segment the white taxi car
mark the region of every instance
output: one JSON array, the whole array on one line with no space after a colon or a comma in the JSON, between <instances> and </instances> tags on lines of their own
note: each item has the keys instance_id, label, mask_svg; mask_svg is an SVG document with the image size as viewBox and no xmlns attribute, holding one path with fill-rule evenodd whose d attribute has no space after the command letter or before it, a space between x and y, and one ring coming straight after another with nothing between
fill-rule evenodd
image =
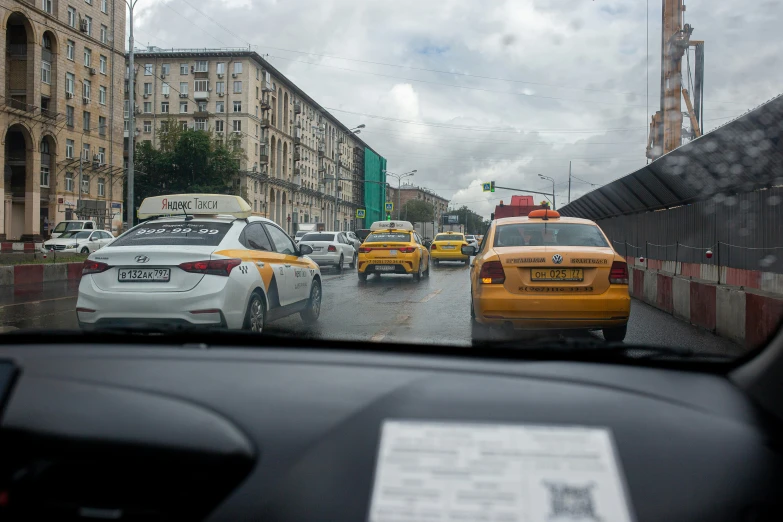
<instances>
[{"instance_id":1,"label":"white taxi car","mask_svg":"<svg viewBox=\"0 0 783 522\"><path fill-rule=\"evenodd\" d=\"M41 250L45 252L54 251L65 253L77 253L86 254L91 253L105 246L115 239L108 231L94 230L72 230L61 234L56 238L45 241L42 245Z\"/></svg>"},{"instance_id":2,"label":"white taxi car","mask_svg":"<svg viewBox=\"0 0 783 522\"><path fill-rule=\"evenodd\" d=\"M116 326L185 325L245 329L260 333L267 322L296 313L308 324L319 318L322 298L321 275L318 265L306 256L312 251L308 246L297 247L289 236L273 222L264 218L250 216L252 207L240 197L227 195L189 194L151 197L144 200L138 210L138 218L148 220L132 228L105 247L89 256L84 263L76 308L79 324L86 329Z\"/></svg>"}]
</instances>

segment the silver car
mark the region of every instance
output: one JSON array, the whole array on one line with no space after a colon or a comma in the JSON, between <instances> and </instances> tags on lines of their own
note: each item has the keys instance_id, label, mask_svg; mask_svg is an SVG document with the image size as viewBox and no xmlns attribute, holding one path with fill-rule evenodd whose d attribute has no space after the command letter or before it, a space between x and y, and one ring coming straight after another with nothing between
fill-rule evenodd
<instances>
[{"instance_id":1,"label":"silver car","mask_svg":"<svg viewBox=\"0 0 783 522\"><path fill-rule=\"evenodd\" d=\"M309 245L314 251L307 256L321 266L327 265L334 266L338 271L342 271L345 262L349 263L350 268L355 268L357 257L357 251L353 246L346 236L344 232L309 232L300 239L299 245Z\"/></svg>"}]
</instances>

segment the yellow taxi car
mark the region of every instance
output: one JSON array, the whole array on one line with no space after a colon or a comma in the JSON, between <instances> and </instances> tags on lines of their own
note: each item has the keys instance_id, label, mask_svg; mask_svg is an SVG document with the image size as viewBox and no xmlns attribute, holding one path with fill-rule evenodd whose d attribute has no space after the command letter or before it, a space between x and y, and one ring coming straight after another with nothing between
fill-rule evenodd
<instances>
[{"instance_id":1,"label":"yellow taxi car","mask_svg":"<svg viewBox=\"0 0 783 522\"><path fill-rule=\"evenodd\" d=\"M430 255L422 240L414 230L413 224L406 221L379 221L373 223L370 228L371 232L366 238L359 249L357 264L358 275L360 282L366 282L368 275L373 274L393 273L400 274L412 274L415 281L428 276L430 268Z\"/></svg>"},{"instance_id":2,"label":"yellow taxi car","mask_svg":"<svg viewBox=\"0 0 783 522\"><path fill-rule=\"evenodd\" d=\"M492 222L478 251L472 246L462 246L462 254L476 255L470 271L472 329L474 338L486 338L492 325L519 329L565 329L602 330L605 340L619 342L625 338L630 311L627 261L614 251L609 240L595 222L583 219L563 217L555 211L543 209L531 212L527 217L513 217L498 219Z\"/></svg>"},{"instance_id":3,"label":"yellow taxi car","mask_svg":"<svg viewBox=\"0 0 783 522\"><path fill-rule=\"evenodd\" d=\"M450 231L437 234L434 239L430 247L430 255L436 266L441 261L460 261L468 264L470 257L463 254L461 250L462 246L469 246L465 238L464 234Z\"/></svg>"}]
</instances>

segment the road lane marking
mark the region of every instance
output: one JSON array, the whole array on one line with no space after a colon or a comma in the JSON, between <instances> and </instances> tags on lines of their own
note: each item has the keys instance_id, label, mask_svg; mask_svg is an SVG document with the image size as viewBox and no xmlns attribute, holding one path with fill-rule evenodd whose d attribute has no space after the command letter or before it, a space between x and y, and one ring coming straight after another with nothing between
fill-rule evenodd
<instances>
[{"instance_id":1,"label":"road lane marking","mask_svg":"<svg viewBox=\"0 0 783 522\"><path fill-rule=\"evenodd\" d=\"M426 296L421 300L420 299L420 303L425 303L436 296L442 292L442 289L439 289Z\"/></svg>"},{"instance_id":2,"label":"road lane marking","mask_svg":"<svg viewBox=\"0 0 783 522\"><path fill-rule=\"evenodd\" d=\"M404 324L410 320L412 316L403 314L398 314L395 323L389 327L381 329L373 335L370 339L371 342L379 342L383 340L391 331L394 326L398 326Z\"/></svg>"},{"instance_id":3,"label":"road lane marking","mask_svg":"<svg viewBox=\"0 0 783 522\"><path fill-rule=\"evenodd\" d=\"M79 296L67 296L69 297L64 297L48 299L41 300L35 301L31 301L19 303L15 303L6 305L0 305L0 309L16 306L28 305L39 304L47 302L63 300L68 299L77 299Z\"/></svg>"}]
</instances>

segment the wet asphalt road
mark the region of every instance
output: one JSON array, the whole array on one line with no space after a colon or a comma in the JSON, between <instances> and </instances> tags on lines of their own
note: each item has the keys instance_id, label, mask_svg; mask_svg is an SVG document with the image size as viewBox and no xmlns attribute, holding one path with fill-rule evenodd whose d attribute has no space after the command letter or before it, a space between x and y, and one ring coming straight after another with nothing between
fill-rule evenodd
<instances>
[{"instance_id":1,"label":"wet asphalt road","mask_svg":"<svg viewBox=\"0 0 783 522\"><path fill-rule=\"evenodd\" d=\"M366 284L359 284L356 272L347 268L341 273L331 268L323 269L323 303L320 321L312 327L304 327L297 314L268 325L268 331L283 334L296 334L323 338L399 342L414 342L468 346L470 341L468 266L456 263L443 263L432 268L430 277L416 284L411 277L394 275L370 276ZM0 332L22 329L44 329L77 328L75 309L78 284L63 282L1 288L0 294ZM673 345L714 353L741 354L743 349L734 343L688 324L634 299L626 344Z\"/></svg>"}]
</instances>

